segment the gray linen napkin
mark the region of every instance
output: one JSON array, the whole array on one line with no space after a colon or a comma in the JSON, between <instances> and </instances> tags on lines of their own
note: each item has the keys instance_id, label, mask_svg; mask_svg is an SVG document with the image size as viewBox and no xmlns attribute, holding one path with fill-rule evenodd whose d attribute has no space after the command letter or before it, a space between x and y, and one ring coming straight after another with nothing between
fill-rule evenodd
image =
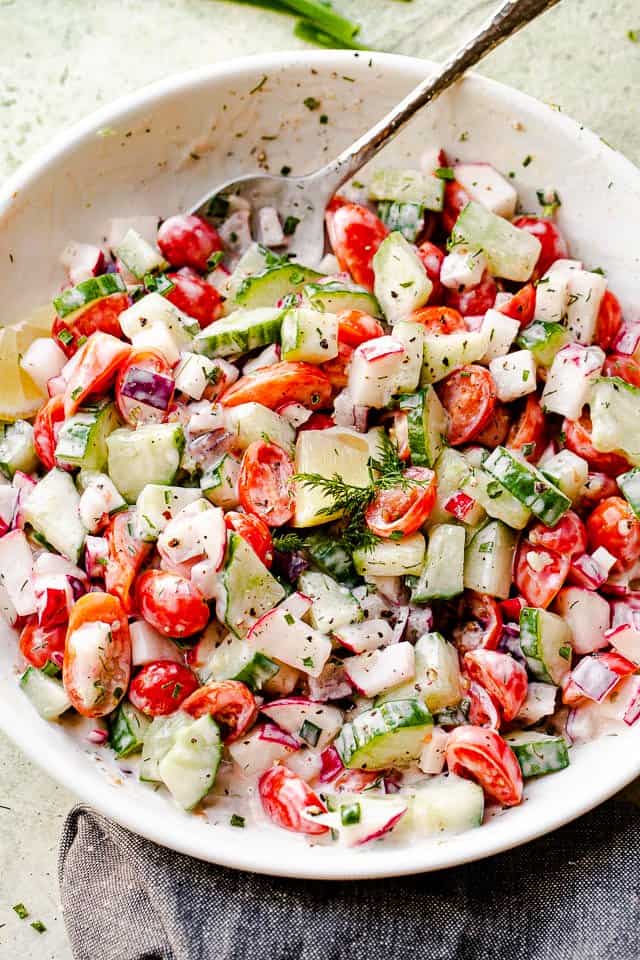
<instances>
[{"instance_id":1,"label":"gray linen napkin","mask_svg":"<svg viewBox=\"0 0 640 960\"><path fill-rule=\"evenodd\" d=\"M372 960L414 960L637 960L640 955L640 879L638 873L640 826L637 807L619 797L572 824L529 845L478 863L437 873L380 881L312 882L268 878L212 866L172 852L132 834L81 805L71 811L63 828L59 873L64 914L75 960Z\"/></svg>"}]
</instances>

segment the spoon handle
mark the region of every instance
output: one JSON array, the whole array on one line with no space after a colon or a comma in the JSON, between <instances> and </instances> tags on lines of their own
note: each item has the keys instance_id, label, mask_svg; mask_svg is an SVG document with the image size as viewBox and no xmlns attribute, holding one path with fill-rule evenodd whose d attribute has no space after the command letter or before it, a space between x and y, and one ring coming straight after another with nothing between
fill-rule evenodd
<instances>
[{"instance_id":1,"label":"spoon handle","mask_svg":"<svg viewBox=\"0 0 640 960\"><path fill-rule=\"evenodd\" d=\"M417 111L441 94L498 45L541 14L555 5L560 0L507 0L473 37L448 59L437 73L428 77L416 87L382 119L341 154L322 171L323 177L328 178L334 191L343 183L352 176L401 130Z\"/></svg>"}]
</instances>

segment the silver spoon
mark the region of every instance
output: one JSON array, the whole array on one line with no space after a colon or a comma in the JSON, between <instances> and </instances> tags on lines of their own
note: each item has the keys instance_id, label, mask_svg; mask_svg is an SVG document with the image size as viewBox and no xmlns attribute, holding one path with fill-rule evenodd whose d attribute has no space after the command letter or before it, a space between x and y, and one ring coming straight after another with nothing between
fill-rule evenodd
<instances>
[{"instance_id":1,"label":"silver spoon","mask_svg":"<svg viewBox=\"0 0 640 960\"><path fill-rule=\"evenodd\" d=\"M283 216L294 215L300 220L289 245L289 251L302 263L318 265L324 253L324 214L327 203L342 184L349 179L401 130L417 111L437 97L504 40L560 1L558 0L506 0L492 18L433 75L424 80L382 119L331 162L313 173L299 177L264 175L249 175L220 184L190 211L205 216L210 202L215 196L233 194L243 196L255 211L264 206L274 206Z\"/></svg>"}]
</instances>

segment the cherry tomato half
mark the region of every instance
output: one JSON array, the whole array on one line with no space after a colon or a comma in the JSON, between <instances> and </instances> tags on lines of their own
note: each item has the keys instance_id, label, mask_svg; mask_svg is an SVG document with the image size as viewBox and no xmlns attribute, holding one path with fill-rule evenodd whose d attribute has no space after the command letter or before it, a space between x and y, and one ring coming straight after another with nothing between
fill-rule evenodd
<instances>
[{"instance_id":1,"label":"cherry tomato half","mask_svg":"<svg viewBox=\"0 0 640 960\"><path fill-rule=\"evenodd\" d=\"M615 452L601 452L596 450L591 439L591 420L586 413L577 421L564 420L562 429L564 433L566 447L573 452L587 461L591 469L615 477L629 469L629 463L623 455Z\"/></svg>"},{"instance_id":2,"label":"cherry tomato half","mask_svg":"<svg viewBox=\"0 0 640 960\"><path fill-rule=\"evenodd\" d=\"M552 220L530 216L522 216L512 220L513 226L526 231L536 237L541 242L541 251L532 278L534 280L539 279L557 259L568 258L568 246L560 230Z\"/></svg>"},{"instance_id":3,"label":"cherry tomato half","mask_svg":"<svg viewBox=\"0 0 640 960\"><path fill-rule=\"evenodd\" d=\"M210 618L209 607L202 596L190 580L174 574L157 570L147 570L139 579L136 586L136 592L140 613L147 622L161 633L177 638L189 637L203 630Z\"/></svg>"},{"instance_id":4,"label":"cherry tomato half","mask_svg":"<svg viewBox=\"0 0 640 960\"><path fill-rule=\"evenodd\" d=\"M603 376L608 377L617 377L634 386L640 388L640 365L635 360L628 356L619 354L612 354L606 358L603 368Z\"/></svg>"},{"instance_id":5,"label":"cherry tomato half","mask_svg":"<svg viewBox=\"0 0 640 960\"><path fill-rule=\"evenodd\" d=\"M115 386L115 399L120 414L129 425L134 426L141 423L160 422L165 419L173 394L171 388L173 381L171 368L163 355L155 350L132 350L128 358L119 368ZM163 385L169 391L156 399L157 392L153 379L155 374L163 378ZM145 387L145 400L141 399L139 391L134 398L127 394L133 384L139 389Z\"/></svg>"},{"instance_id":6,"label":"cherry tomato half","mask_svg":"<svg viewBox=\"0 0 640 960\"><path fill-rule=\"evenodd\" d=\"M180 272L167 274L175 287L165 297L178 308L188 315L198 320L202 329L219 318L222 312L223 301L221 295L214 287L188 268L184 268Z\"/></svg>"},{"instance_id":7,"label":"cherry tomato half","mask_svg":"<svg viewBox=\"0 0 640 960\"><path fill-rule=\"evenodd\" d=\"M500 706L484 686L477 682L472 680L469 684L467 695L469 702L468 722L473 726L484 727L499 730L502 720Z\"/></svg>"},{"instance_id":8,"label":"cherry tomato half","mask_svg":"<svg viewBox=\"0 0 640 960\"><path fill-rule=\"evenodd\" d=\"M434 471L419 467L410 467L403 473L403 485L379 491L365 512L365 519L368 527L377 536L387 538L399 535L409 535L421 528L428 518L433 508L436 497L436 479Z\"/></svg>"},{"instance_id":9,"label":"cherry tomato half","mask_svg":"<svg viewBox=\"0 0 640 960\"><path fill-rule=\"evenodd\" d=\"M527 397L524 408L518 419L511 428L508 435L506 445L509 450L520 451L525 447L525 459L531 462L536 462L542 455L547 439L547 427L545 415L535 393Z\"/></svg>"},{"instance_id":10,"label":"cherry tomato half","mask_svg":"<svg viewBox=\"0 0 640 960\"><path fill-rule=\"evenodd\" d=\"M478 433L474 436L474 443L484 446L491 450L504 443L508 435L511 424L511 419L508 410L504 404L496 401L492 414L486 426Z\"/></svg>"},{"instance_id":11,"label":"cherry tomato half","mask_svg":"<svg viewBox=\"0 0 640 960\"><path fill-rule=\"evenodd\" d=\"M132 347L122 341L106 333L93 333L79 350L74 359L75 363L67 383L64 396L64 410L66 418L73 415L89 395L104 392L115 378L119 367L129 356Z\"/></svg>"},{"instance_id":12,"label":"cherry tomato half","mask_svg":"<svg viewBox=\"0 0 640 960\"><path fill-rule=\"evenodd\" d=\"M468 443L488 424L496 403L496 394L494 381L488 370L478 365L470 364L453 373L439 385L438 393L443 406L449 415L448 440L451 447Z\"/></svg>"},{"instance_id":13,"label":"cherry tomato half","mask_svg":"<svg viewBox=\"0 0 640 960\"><path fill-rule=\"evenodd\" d=\"M329 405L332 394L332 387L328 375L317 366L309 363L294 361L282 361L243 376L224 393L220 401L223 406L230 407L250 402L257 402L273 410L284 403L297 402L312 410L325 408Z\"/></svg>"},{"instance_id":14,"label":"cherry tomato half","mask_svg":"<svg viewBox=\"0 0 640 960\"><path fill-rule=\"evenodd\" d=\"M455 775L470 777L478 782L487 794L505 806L514 806L519 804L522 798L523 782L520 767L515 754L504 740L493 730L466 725L455 728L450 734L446 748L446 756L449 772Z\"/></svg>"},{"instance_id":15,"label":"cherry tomato half","mask_svg":"<svg viewBox=\"0 0 640 960\"><path fill-rule=\"evenodd\" d=\"M437 246L427 240L419 244L417 251L419 257L425 268L428 277L432 284L432 290L429 299L431 303L438 303L442 298L444 289L440 281L440 272L445 253Z\"/></svg>"},{"instance_id":16,"label":"cherry tomato half","mask_svg":"<svg viewBox=\"0 0 640 960\"><path fill-rule=\"evenodd\" d=\"M236 680L224 680L209 683L195 691L181 706L184 711L195 717L199 717L209 713L223 729L223 739L226 744L241 738L254 723L259 712L253 694L245 684Z\"/></svg>"},{"instance_id":17,"label":"cherry tomato half","mask_svg":"<svg viewBox=\"0 0 640 960\"><path fill-rule=\"evenodd\" d=\"M232 530L239 534L250 546L267 568L271 568L273 560L273 542L270 530L266 523L258 516L254 514L231 511L225 514L225 522L228 530Z\"/></svg>"},{"instance_id":18,"label":"cherry tomato half","mask_svg":"<svg viewBox=\"0 0 640 960\"><path fill-rule=\"evenodd\" d=\"M152 550L153 545L145 542L135 536L135 510L131 509L114 515L105 534L108 551L105 569L105 585L108 592L118 597L126 613L131 613L133 606L131 594L132 585L142 565Z\"/></svg>"},{"instance_id":19,"label":"cherry tomato half","mask_svg":"<svg viewBox=\"0 0 640 960\"><path fill-rule=\"evenodd\" d=\"M80 597L71 611L66 636L63 669L64 687L73 707L82 715L88 717L102 717L113 711L125 693L129 684L131 664L131 644L127 616L118 598L107 593L91 592ZM81 646L77 640L77 630L91 624L107 624L110 629L106 637L97 629L93 646L89 645L89 636L84 635Z\"/></svg>"},{"instance_id":20,"label":"cherry tomato half","mask_svg":"<svg viewBox=\"0 0 640 960\"><path fill-rule=\"evenodd\" d=\"M259 792L263 808L268 817L278 826L284 829L303 834L318 835L327 833L329 829L326 825L317 822L312 815L326 812L326 806L304 780L284 766L274 766L259 778Z\"/></svg>"},{"instance_id":21,"label":"cherry tomato half","mask_svg":"<svg viewBox=\"0 0 640 960\"><path fill-rule=\"evenodd\" d=\"M587 551L587 533L583 522L574 511L569 509L552 529L539 522L533 525L527 534L531 543L567 556L571 560Z\"/></svg>"},{"instance_id":22,"label":"cherry tomato half","mask_svg":"<svg viewBox=\"0 0 640 960\"><path fill-rule=\"evenodd\" d=\"M345 343L339 343L338 346L339 351L338 356L329 361L324 362L321 366L322 370L327 377L333 389L337 391L341 390L348 384L348 372L354 350L354 348Z\"/></svg>"},{"instance_id":23,"label":"cherry tomato half","mask_svg":"<svg viewBox=\"0 0 640 960\"><path fill-rule=\"evenodd\" d=\"M602 546L617 559L612 570L620 572L633 566L640 555L640 520L636 517L627 501L620 497L614 496L601 501L587 518L586 527L590 547L592 551Z\"/></svg>"},{"instance_id":24,"label":"cherry tomato half","mask_svg":"<svg viewBox=\"0 0 640 960\"><path fill-rule=\"evenodd\" d=\"M311 416L307 421L298 428L298 432L318 430L324 430L335 426L335 421L331 415L315 412Z\"/></svg>"},{"instance_id":25,"label":"cherry tomato half","mask_svg":"<svg viewBox=\"0 0 640 960\"><path fill-rule=\"evenodd\" d=\"M465 289L448 289L445 298L447 306L454 308L464 316L484 316L488 309L494 306L498 290L495 280L487 273L478 285Z\"/></svg>"},{"instance_id":26,"label":"cherry tomato half","mask_svg":"<svg viewBox=\"0 0 640 960\"><path fill-rule=\"evenodd\" d=\"M521 288L507 303L497 308L498 312L518 321L521 329L531 323L534 317L536 300L535 289L533 283L528 283Z\"/></svg>"},{"instance_id":27,"label":"cherry tomato half","mask_svg":"<svg viewBox=\"0 0 640 960\"><path fill-rule=\"evenodd\" d=\"M171 217L164 221L158 230L157 241L158 246L166 260L174 267L189 267L202 271L206 271L209 257L214 253L223 250L222 241L217 231L209 222L195 215L180 214Z\"/></svg>"},{"instance_id":28,"label":"cherry tomato half","mask_svg":"<svg viewBox=\"0 0 640 960\"><path fill-rule=\"evenodd\" d=\"M569 557L525 540L520 545L516 559L514 581L519 591L531 606L547 608L563 585L569 572L570 564Z\"/></svg>"},{"instance_id":29,"label":"cherry tomato half","mask_svg":"<svg viewBox=\"0 0 640 960\"><path fill-rule=\"evenodd\" d=\"M41 407L36 416L34 423L33 443L37 455L44 467L49 471L56 466L55 455L55 449L57 441L57 435L65 419L64 408L64 400L62 395L56 395L49 400Z\"/></svg>"},{"instance_id":30,"label":"cherry tomato half","mask_svg":"<svg viewBox=\"0 0 640 960\"><path fill-rule=\"evenodd\" d=\"M365 207L336 195L328 205L325 217L330 246L340 265L341 270L348 272L356 283L361 285L372 291L374 284L373 258L379 247L388 234L387 228L377 216Z\"/></svg>"},{"instance_id":31,"label":"cherry tomato half","mask_svg":"<svg viewBox=\"0 0 640 960\"><path fill-rule=\"evenodd\" d=\"M501 635L503 621L499 605L491 596L466 589L460 605L458 625L453 629L453 634L456 645L461 654L480 648L493 649L497 647Z\"/></svg>"},{"instance_id":32,"label":"cherry tomato half","mask_svg":"<svg viewBox=\"0 0 640 960\"><path fill-rule=\"evenodd\" d=\"M66 622L64 626L39 627L35 618L27 623L20 634L19 645L21 653L30 664L38 669L44 668L48 662L61 666L65 648L66 630Z\"/></svg>"},{"instance_id":33,"label":"cherry tomato half","mask_svg":"<svg viewBox=\"0 0 640 960\"><path fill-rule=\"evenodd\" d=\"M160 716L174 713L181 705L200 685L194 673L185 665L169 660L159 660L142 666L130 684L128 695L133 705L144 714L150 716Z\"/></svg>"},{"instance_id":34,"label":"cherry tomato half","mask_svg":"<svg viewBox=\"0 0 640 960\"><path fill-rule=\"evenodd\" d=\"M461 212L470 201L470 198L466 191L458 181L454 180L445 181L444 198L444 202L442 216L442 224L445 231L448 234L452 233L456 222Z\"/></svg>"},{"instance_id":35,"label":"cherry tomato half","mask_svg":"<svg viewBox=\"0 0 640 960\"><path fill-rule=\"evenodd\" d=\"M56 316L53 322L51 335L59 346L68 357L73 356L85 340L93 334L99 332L105 333L117 338L122 338L119 315L130 306L130 299L127 293L122 292L110 295L92 302L88 307L77 314L73 314L63 319Z\"/></svg>"},{"instance_id":36,"label":"cherry tomato half","mask_svg":"<svg viewBox=\"0 0 640 960\"><path fill-rule=\"evenodd\" d=\"M597 319L594 340L603 350L607 351L611 349L622 326L623 320L621 306L617 297L611 291L606 290L602 298Z\"/></svg>"},{"instance_id":37,"label":"cherry tomato half","mask_svg":"<svg viewBox=\"0 0 640 960\"><path fill-rule=\"evenodd\" d=\"M509 722L516 717L527 695L528 683L526 669L510 655L493 650L477 649L467 653L464 658L464 664L469 676L483 686L500 705L504 721Z\"/></svg>"},{"instance_id":38,"label":"cherry tomato half","mask_svg":"<svg viewBox=\"0 0 640 960\"><path fill-rule=\"evenodd\" d=\"M446 334L467 330L462 316L457 310L443 306L427 306L414 311L408 318L411 322L420 323L425 329L425 333Z\"/></svg>"},{"instance_id":39,"label":"cherry tomato half","mask_svg":"<svg viewBox=\"0 0 640 960\"><path fill-rule=\"evenodd\" d=\"M338 341L355 348L366 341L380 337L385 333L381 323L369 314L360 310L353 309L341 311L337 314L338 320Z\"/></svg>"},{"instance_id":40,"label":"cherry tomato half","mask_svg":"<svg viewBox=\"0 0 640 960\"><path fill-rule=\"evenodd\" d=\"M286 452L278 445L260 440L250 444L243 455L238 482L240 502L247 512L259 516L269 527L278 527L288 522L293 517L293 494L291 482L294 474L293 462Z\"/></svg>"}]
</instances>

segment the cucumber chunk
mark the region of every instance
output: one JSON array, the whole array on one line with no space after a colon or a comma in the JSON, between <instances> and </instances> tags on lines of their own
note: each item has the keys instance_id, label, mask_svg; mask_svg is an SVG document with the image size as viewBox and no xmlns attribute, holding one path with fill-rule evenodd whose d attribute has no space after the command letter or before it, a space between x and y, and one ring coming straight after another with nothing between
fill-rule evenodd
<instances>
[{"instance_id":1,"label":"cucumber chunk","mask_svg":"<svg viewBox=\"0 0 640 960\"><path fill-rule=\"evenodd\" d=\"M326 574L314 571L304 571L298 579L298 590L313 601L309 614L309 621L314 628L324 633L330 633L343 626L363 621L364 616L362 608L349 589Z\"/></svg>"},{"instance_id":2,"label":"cucumber chunk","mask_svg":"<svg viewBox=\"0 0 640 960\"><path fill-rule=\"evenodd\" d=\"M71 707L71 703L67 695L62 682L33 667L28 667L21 677L19 683L24 692L42 718L46 720L55 720Z\"/></svg>"},{"instance_id":3,"label":"cucumber chunk","mask_svg":"<svg viewBox=\"0 0 640 960\"><path fill-rule=\"evenodd\" d=\"M574 502L580 498L584 486L588 479L588 464L586 460L566 448L539 464L539 469L546 478Z\"/></svg>"},{"instance_id":4,"label":"cucumber chunk","mask_svg":"<svg viewBox=\"0 0 640 960\"><path fill-rule=\"evenodd\" d=\"M191 810L203 799L213 786L221 758L222 748L219 728L212 716L207 714L179 729L176 734L172 746L160 761L158 769L162 780L176 801L186 810Z\"/></svg>"},{"instance_id":5,"label":"cucumber chunk","mask_svg":"<svg viewBox=\"0 0 640 960\"><path fill-rule=\"evenodd\" d=\"M416 251L398 231L388 235L381 244L373 258L373 266L375 275L374 292L388 322L393 324L408 317L413 311L427 302L432 291L433 286Z\"/></svg>"},{"instance_id":6,"label":"cucumber chunk","mask_svg":"<svg viewBox=\"0 0 640 960\"><path fill-rule=\"evenodd\" d=\"M11 479L17 470L26 473L30 473L38 469L39 461L35 451L33 440L33 426L25 420L18 420L12 423L3 424L0 439L0 470L7 478Z\"/></svg>"},{"instance_id":7,"label":"cucumber chunk","mask_svg":"<svg viewBox=\"0 0 640 960\"><path fill-rule=\"evenodd\" d=\"M345 428L335 427L320 431L304 431L299 433L296 442L295 467L296 474L317 474L328 479L338 474L348 485L362 487L369 486L369 458L376 453L372 446L372 440L375 435L361 434ZM323 524L342 515L339 511L325 512L330 502L325 493L316 486L298 480L295 485L295 511L293 527L307 527Z\"/></svg>"},{"instance_id":8,"label":"cucumber chunk","mask_svg":"<svg viewBox=\"0 0 640 960\"><path fill-rule=\"evenodd\" d=\"M116 247L114 253L136 279L143 279L146 274L166 270L169 266L168 262L163 258L158 249L153 246L134 229L130 228Z\"/></svg>"},{"instance_id":9,"label":"cucumber chunk","mask_svg":"<svg viewBox=\"0 0 640 960\"><path fill-rule=\"evenodd\" d=\"M568 623L561 617L546 610L532 607L525 607L520 614L520 642L522 651L526 658L528 667L535 679L559 685L571 668L572 650L572 633Z\"/></svg>"},{"instance_id":10,"label":"cucumber chunk","mask_svg":"<svg viewBox=\"0 0 640 960\"><path fill-rule=\"evenodd\" d=\"M188 488L149 483L143 487L136 501L136 533L144 541L154 541L165 528L170 520L174 518L183 508L201 498L202 492L199 488Z\"/></svg>"},{"instance_id":11,"label":"cucumber chunk","mask_svg":"<svg viewBox=\"0 0 640 960\"><path fill-rule=\"evenodd\" d=\"M487 594L505 600L510 594L512 568L516 545L516 535L502 522L495 520L488 523L477 532L466 549L464 568L464 588Z\"/></svg>"},{"instance_id":12,"label":"cucumber chunk","mask_svg":"<svg viewBox=\"0 0 640 960\"><path fill-rule=\"evenodd\" d=\"M411 598L413 603L425 603L433 599L445 599L462 594L464 587L463 577L464 573L466 535L464 527L453 524L437 524L430 528L425 563L419 578L412 590Z\"/></svg>"},{"instance_id":13,"label":"cucumber chunk","mask_svg":"<svg viewBox=\"0 0 640 960\"><path fill-rule=\"evenodd\" d=\"M203 684L212 679L216 681L230 679L241 681L255 692L261 690L264 684L278 672L280 666L267 656L251 648L247 642L229 634L217 645L203 667L198 670L198 676Z\"/></svg>"},{"instance_id":14,"label":"cucumber chunk","mask_svg":"<svg viewBox=\"0 0 640 960\"><path fill-rule=\"evenodd\" d=\"M235 302L246 309L254 309L262 307L271 307L277 302L289 294L299 292L306 284L320 278L322 274L310 268L292 263L269 268L261 273L246 277L240 284L235 295Z\"/></svg>"},{"instance_id":15,"label":"cucumber chunk","mask_svg":"<svg viewBox=\"0 0 640 960\"><path fill-rule=\"evenodd\" d=\"M312 283L305 286L303 290L304 300L317 309L330 313L337 313L349 310L360 310L376 318L382 317L381 309L375 297L363 287L342 281L331 281L319 283Z\"/></svg>"},{"instance_id":16,"label":"cucumber chunk","mask_svg":"<svg viewBox=\"0 0 640 960\"><path fill-rule=\"evenodd\" d=\"M217 605L217 617L238 637L244 637L253 623L284 599L285 591L278 581L274 578L245 540L234 532L230 532L224 566L220 574L220 592Z\"/></svg>"},{"instance_id":17,"label":"cucumber chunk","mask_svg":"<svg viewBox=\"0 0 640 960\"><path fill-rule=\"evenodd\" d=\"M253 402L225 409L225 424L228 430L235 434L238 446L244 449L256 440L268 438L269 442L274 442L290 453L295 439L295 431L289 422L283 417L261 404Z\"/></svg>"},{"instance_id":18,"label":"cucumber chunk","mask_svg":"<svg viewBox=\"0 0 640 960\"><path fill-rule=\"evenodd\" d=\"M118 759L127 757L142 750L145 735L152 721L134 707L128 700L122 700L115 711L109 717L109 744L115 752Z\"/></svg>"},{"instance_id":19,"label":"cucumber chunk","mask_svg":"<svg viewBox=\"0 0 640 960\"><path fill-rule=\"evenodd\" d=\"M517 731L505 735L505 739L515 754L521 769L524 778L529 778L555 772L569 766L569 756L566 740L561 736L549 735L535 731Z\"/></svg>"},{"instance_id":20,"label":"cucumber chunk","mask_svg":"<svg viewBox=\"0 0 640 960\"><path fill-rule=\"evenodd\" d=\"M428 386L414 394L403 396L400 400L400 409L407 413L408 439L412 464L416 466L433 467L443 449L448 425L447 415L433 387Z\"/></svg>"},{"instance_id":21,"label":"cucumber chunk","mask_svg":"<svg viewBox=\"0 0 640 960\"><path fill-rule=\"evenodd\" d=\"M592 442L597 451L602 452L621 451L633 465L640 465L640 388L635 387L619 378L601 378L593 387L589 403L592 423Z\"/></svg>"},{"instance_id":22,"label":"cucumber chunk","mask_svg":"<svg viewBox=\"0 0 640 960\"><path fill-rule=\"evenodd\" d=\"M286 311L282 320L281 333L281 343L282 359L286 361L301 361L319 364L335 358L338 354L338 319L336 315L311 308L297 307Z\"/></svg>"},{"instance_id":23,"label":"cucumber chunk","mask_svg":"<svg viewBox=\"0 0 640 960\"><path fill-rule=\"evenodd\" d=\"M421 324L410 321L400 321L393 327L393 339L400 341L405 349L405 356L402 362L400 371L396 379L395 389L399 394L410 394L417 390L422 372L424 345L424 328Z\"/></svg>"},{"instance_id":24,"label":"cucumber chunk","mask_svg":"<svg viewBox=\"0 0 640 960\"><path fill-rule=\"evenodd\" d=\"M635 468L617 477L617 483L624 497L631 507L636 516L640 518L640 468Z\"/></svg>"},{"instance_id":25,"label":"cucumber chunk","mask_svg":"<svg viewBox=\"0 0 640 960\"><path fill-rule=\"evenodd\" d=\"M536 320L521 331L516 341L521 348L530 350L538 366L551 367L556 354L569 342L569 334L565 326L558 322L540 320Z\"/></svg>"},{"instance_id":26,"label":"cucumber chunk","mask_svg":"<svg viewBox=\"0 0 640 960\"><path fill-rule=\"evenodd\" d=\"M400 540L381 540L370 548L360 548L354 551L353 560L356 572L362 576L396 576L413 575L417 576L421 573L426 550L425 537L420 533L415 533Z\"/></svg>"},{"instance_id":27,"label":"cucumber chunk","mask_svg":"<svg viewBox=\"0 0 640 960\"><path fill-rule=\"evenodd\" d=\"M122 496L130 503L134 503L147 483L168 485L172 484L179 468L185 441L182 426L177 423L162 423L160 424L143 424L135 430L125 429L117 429L107 437L108 457L108 473Z\"/></svg>"},{"instance_id":28,"label":"cucumber chunk","mask_svg":"<svg viewBox=\"0 0 640 960\"><path fill-rule=\"evenodd\" d=\"M564 513L571 508L571 500L548 480L540 471L526 462L517 458L503 446L496 447L483 464L483 468L546 525L550 527L555 526Z\"/></svg>"},{"instance_id":29,"label":"cucumber chunk","mask_svg":"<svg viewBox=\"0 0 640 960\"><path fill-rule=\"evenodd\" d=\"M456 221L451 238L456 245L462 244L475 249L481 249L488 261L490 272L495 276L521 282L529 280L540 255L541 245L539 240L533 235L515 227L508 221L494 214L476 202L471 201L467 204Z\"/></svg>"},{"instance_id":30,"label":"cucumber chunk","mask_svg":"<svg viewBox=\"0 0 640 960\"><path fill-rule=\"evenodd\" d=\"M58 462L83 469L101 472L106 466L108 458L107 437L122 424L115 403L105 401L97 404L85 405L75 414L64 422L58 435L55 451L55 457Z\"/></svg>"},{"instance_id":31,"label":"cucumber chunk","mask_svg":"<svg viewBox=\"0 0 640 960\"><path fill-rule=\"evenodd\" d=\"M460 702L463 696L459 659L457 649L439 633L434 631L426 633L415 642L415 678L409 682L385 692L377 700L376 705L395 700L411 699L417 697L434 713L456 705Z\"/></svg>"},{"instance_id":32,"label":"cucumber chunk","mask_svg":"<svg viewBox=\"0 0 640 960\"><path fill-rule=\"evenodd\" d=\"M27 497L24 506L24 519L47 543L73 563L78 563L84 544L86 532L81 522L79 510L80 496L70 475L64 471L54 468L40 480Z\"/></svg>"},{"instance_id":33,"label":"cucumber chunk","mask_svg":"<svg viewBox=\"0 0 640 960\"><path fill-rule=\"evenodd\" d=\"M444 509L445 505L453 494L461 490L471 475L471 467L464 455L452 448L445 447L440 454L435 464L437 489L436 502L429 518L429 523L450 523L453 515ZM485 511L477 501L476 504L464 518L465 526L474 527L480 524L485 518ZM474 496L470 489L467 494Z\"/></svg>"},{"instance_id":34,"label":"cucumber chunk","mask_svg":"<svg viewBox=\"0 0 640 960\"><path fill-rule=\"evenodd\" d=\"M404 766L419 758L424 742L433 724L432 715L418 699L392 701L360 714L350 722L345 723L335 742L336 748L345 767L374 770L395 766Z\"/></svg>"},{"instance_id":35,"label":"cucumber chunk","mask_svg":"<svg viewBox=\"0 0 640 960\"><path fill-rule=\"evenodd\" d=\"M400 233L411 243L415 243L424 227L424 206L420 203L410 203L385 200L378 203L378 216L390 231L396 231Z\"/></svg>"},{"instance_id":36,"label":"cucumber chunk","mask_svg":"<svg viewBox=\"0 0 640 960\"><path fill-rule=\"evenodd\" d=\"M531 512L500 483L490 475L480 466L474 464L470 472L462 485L463 489L478 502L489 516L502 521L512 528L519 530L524 529L530 520ZM465 458L471 467L472 457L468 453Z\"/></svg>"},{"instance_id":37,"label":"cucumber chunk","mask_svg":"<svg viewBox=\"0 0 640 960\"><path fill-rule=\"evenodd\" d=\"M410 800L408 825L417 833L430 836L441 833L459 833L481 825L484 813L484 792L478 783L449 774L436 776L417 787Z\"/></svg>"},{"instance_id":38,"label":"cucumber chunk","mask_svg":"<svg viewBox=\"0 0 640 960\"><path fill-rule=\"evenodd\" d=\"M226 282L223 294L232 303L242 282L249 276L263 273L268 267L287 263L285 259L274 253L262 244L252 243L242 255L238 261L233 271Z\"/></svg>"},{"instance_id":39,"label":"cucumber chunk","mask_svg":"<svg viewBox=\"0 0 640 960\"><path fill-rule=\"evenodd\" d=\"M127 293L127 286L119 273L110 273L84 280L75 286L65 290L58 296L53 299L53 305L58 315L62 319L98 300L115 293Z\"/></svg>"},{"instance_id":40,"label":"cucumber chunk","mask_svg":"<svg viewBox=\"0 0 640 960\"><path fill-rule=\"evenodd\" d=\"M234 507L239 503L238 483L241 461L236 457L230 454L225 454L218 463L206 469L199 480L202 493L207 499L215 505L227 509Z\"/></svg>"},{"instance_id":41,"label":"cucumber chunk","mask_svg":"<svg viewBox=\"0 0 640 960\"><path fill-rule=\"evenodd\" d=\"M369 197L374 200L381 201L389 200L401 204L409 203L421 205L433 211L442 211L444 201L444 181L430 174L425 174L417 170L405 169L380 168L374 172L369 185Z\"/></svg>"},{"instance_id":42,"label":"cucumber chunk","mask_svg":"<svg viewBox=\"0 0 640 960\"><path fill-rule=\"evenodd\" d=\"M178 731L192 724L194 718L182 711L177 711L171 715L154 717L144 734L139 776L141 780L151 782L158 782L162 780L159 769L160 762L168 752L173 744Z\"/></svg>"},{"instance_id":43,"label":"cucumber chunk","mask_svg":"<svg viewBox=\"0 0 640 960\"><path fill-rule=\"evenodd\" d=\"M304 542L304 548L320 571L327 574L338 582L347 586L353 586L359 581L355 570L351 556L339 542L328 532L319 530L307 536Z\"/></svg>"},{"instance_id":44,"label":"cucumber chunk","mask_svg":"<svg viewBox=\"0 0 640 960\"><path fill-rule=\"evenodd\" d=\"M434 383L446 377L458 367L481 360L486 354L489 344L489 333L486 328L478 331L456 332L444 335L440 334L424 334L424 345L423 368L421 378L421 385Z\"/></svg>"},{"instance_id":45,"label":"cucumber chunk","mask_svg":"<svg viewBox=\"0 0 640 960\"><path fill-rule=\"evenodd\" d=\"M267 306L254 309L237 310L200 331L194 338L190 348L195 352L211 358L224 357L245 353L270 344L279 342L283 310L272 306Z\"/></svg>"}]
</instances>

